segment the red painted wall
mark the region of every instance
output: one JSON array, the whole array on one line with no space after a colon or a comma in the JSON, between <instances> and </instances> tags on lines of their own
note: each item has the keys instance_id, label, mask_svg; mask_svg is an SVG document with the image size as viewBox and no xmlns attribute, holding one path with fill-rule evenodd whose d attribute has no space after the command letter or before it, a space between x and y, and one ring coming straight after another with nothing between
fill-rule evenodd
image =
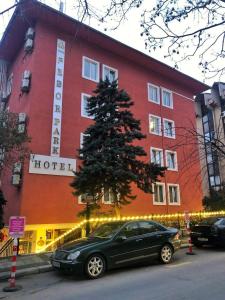
<instances>
[{"instance_id":1,"label":"red painted wall","mask_svg":"<svg viewBox=\"0 0 225 300\"><path fill-rule=\"evenodd\" d=\"M125 89L136 103L132 109L136 118L141 120L143 132L147 135L147 139L140 143L146 150L149 161L150 146L167 150L169 146L177 144L179 137L175 140L149 134L148 114L153 114L176 121L175 126L188 127L190 122L195 123L194 103L185 97L192 98L191 89L184 88L179 82L174 82L169 73L163 76L142 67L127 58L116 55L88 42L56 31L46 24L36 23L35 46L32 54L26 57L22 48L12 67L14 77L13 90L9 104L12 111L25 112L29 115L28 130L29 134L32 138L31 149L34 154L50 155L53 98L56 52L56 41L58 37L66 41L66 48L64 78L61 147L61 157L75 158L76 150L80 145L80 133L84 131L91 121L81 116L81 93L90 94L97 85L93 82L82 78L82 55L101 62L100 75L102 71L102 63L119 70L119 87ZM78 204L77 199L71 194L72 190L69 185L73 178L69 177L28 174L28 164L24 167L23 184L20 190L16 190L6 179L4 183L5 194L10 198L6 211L6 217L13 213L13 203L17 203L16 213L26 216L28 224L61 223L75 222L77 218L77 213L83 206ZM198 162L189 169L185 167L186 156L193 150L192 145L182 147L177 150L178 162L178 172L167 171L163 182L180 184L181 206L154 206L152 200L152 196L139 191L134 186L134 193L138 193L137 199L131 204L125 207L122 211L123 215L174 212L189 210L198 210L202 208L201 203L202 196L200 174L200 166ZM147 87L148 82L164 87L177 93L173 93L174 108L170 109L148 102ZM32 73L32 86L28 95L20 95L20 87L22 72L28 68Z\"/></svg>"}]
</instances>

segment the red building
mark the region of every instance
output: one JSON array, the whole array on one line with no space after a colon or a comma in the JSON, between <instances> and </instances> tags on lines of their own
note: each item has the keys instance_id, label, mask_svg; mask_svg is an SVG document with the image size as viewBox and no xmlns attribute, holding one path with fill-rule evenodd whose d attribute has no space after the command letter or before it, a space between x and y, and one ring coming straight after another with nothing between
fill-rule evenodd
<instances>
[{"instance_id":1,"label":"red building","mask_svg":"<svg viewBox=\"0 0 225 300\"><path fill-rule=\"evenodd\" d=\"M202 195L200 172L200 165L198 161L191 166L187 166L187 158L190 153L196 150L193 145L184 145L177 147L180 138L179 129L195 123L193 96L207 89L206 85L85 25L78 22L62 13L34 0L27 0L19 3L8 25L0 44L1 89L2 101L12 111L22 113L21 122L26 125L29 134L32 138L31 147L32 153L30 162L24 165L22 174L13 177L13 186L11 174L4 172L2 180L4 193L8 201L5 212L6 223L10 215L21 215L27 218L27 230L31 233L32 239L37 240L41 237L45 240L51 240L62 230L69 228L77 221L77 213L83 205L72 195L70 185L73 174L71 170L76 168L76 149L80 147L83 131L93 121L85 115L85 99L94 90L99 79L109 75L113 78L118 78L119 87L127 91L135 103L132 109L135 117L141 121L143 131L148 138L140 143L145 149L150 159L168 167L165 178L155 187L155 194L151 195L135 190L138 195L137 199L121 211L122 215L140 215L152 213L169 213L200 210ZM109 208L109 203L102 203L105 209Z\"/></svg>"}]
</instances>

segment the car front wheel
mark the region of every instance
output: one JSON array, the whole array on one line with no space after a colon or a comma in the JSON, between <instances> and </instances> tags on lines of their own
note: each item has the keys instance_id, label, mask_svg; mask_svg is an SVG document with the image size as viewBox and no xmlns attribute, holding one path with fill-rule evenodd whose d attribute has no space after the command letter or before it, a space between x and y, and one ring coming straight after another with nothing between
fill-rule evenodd
<instances>
[{"instance_id":1,"label":"car front wheel","mask_svg":"<svg viewBox=\"0 0 225 300\"><path fill-rule=\"evenodd\" d=\"M100 277L104 274L105 270L105 262L104 258L100 255L99 254L95 254L91 256L90 256L87 261L85 267L85 272L88 277L88 278L92 279L96 279Z\"/></svg>"},{"instance_id":2,"label":"car front wheel","mask_svg":"<svg viewBox=\"0 0 225 300\"><path fill-rule=\"evenodd\" d=\"M173 251L172 246L168 245L170 244L166 244L161 248L159 256L161 262L165 264L171 263L170 262L171 260L173 255Z\"/></svg>"}]
</instances>

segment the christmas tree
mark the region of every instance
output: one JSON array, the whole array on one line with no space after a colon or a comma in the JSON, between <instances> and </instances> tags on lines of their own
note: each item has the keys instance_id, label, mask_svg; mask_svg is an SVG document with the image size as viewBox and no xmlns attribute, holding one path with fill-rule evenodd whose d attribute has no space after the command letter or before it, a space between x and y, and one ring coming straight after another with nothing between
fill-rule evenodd
<instances>
[{"instance_id":1,"label":"christmas tree","mask_svg":"<svg viewBox=\"0 0 225 300\"><path fill-rule=\"evenodd\" d=\"M92 97L87 100L87 111L88 115L93 117L93 124L88 127L84 133L84 139L82 148L78 150L80 159L82 163L75 175L74 179L71 185L75 190L74 195L88 195L87 199L93 199L87 203L88 215L92 209L96 208L98 203L104 196L109 198L115 211L118 216L121 207L137 197L132 194L131 184L134 183L142 190L147 193L152 193L152 183L157 181L158 176L163 176L165 168L149 163L146 158L147 154L141 146L137 145L137 141L144 140L146 136L141 132L140 121L135 119L130 109L134 104L127 92L123 90L118 90L117 81L110 82L107 78L105 81L100 81Z\"/></svg>"}]
</instances>

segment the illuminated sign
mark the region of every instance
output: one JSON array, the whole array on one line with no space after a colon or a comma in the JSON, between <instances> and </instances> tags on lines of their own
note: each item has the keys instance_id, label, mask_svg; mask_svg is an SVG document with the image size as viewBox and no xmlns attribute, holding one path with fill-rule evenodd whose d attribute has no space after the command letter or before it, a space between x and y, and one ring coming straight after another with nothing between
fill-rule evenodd
<instances>
[{"instance_id":1,"label":"illuminated sign","mask_svg":"<svg viewBox=\"0 0 225 300\"><path fill-rule=\"evenodd\" d=\"M74 176L73 170L74 172L76 169L76 159L74 159L59 157L47 156L35 154L31 154L30 159L29 169L29 173L40 174L48 175L69 176Z\"/></svg>"},{"instance_id":2,"label":"illuminated sign","mask_svg":"<svg viewBox=\"0 0 225 300\"><path fill-rule=\"evenodd\" d=\"M61 129L62 112L63 90L63 84L64 70L65 48L65 43L63 40L57 39L56 63L55 70L55 81L54 90L53 111L52 131L51 140L51 156L54 156L59 157L60 155Z\"/></svg>"}]
</instances>

